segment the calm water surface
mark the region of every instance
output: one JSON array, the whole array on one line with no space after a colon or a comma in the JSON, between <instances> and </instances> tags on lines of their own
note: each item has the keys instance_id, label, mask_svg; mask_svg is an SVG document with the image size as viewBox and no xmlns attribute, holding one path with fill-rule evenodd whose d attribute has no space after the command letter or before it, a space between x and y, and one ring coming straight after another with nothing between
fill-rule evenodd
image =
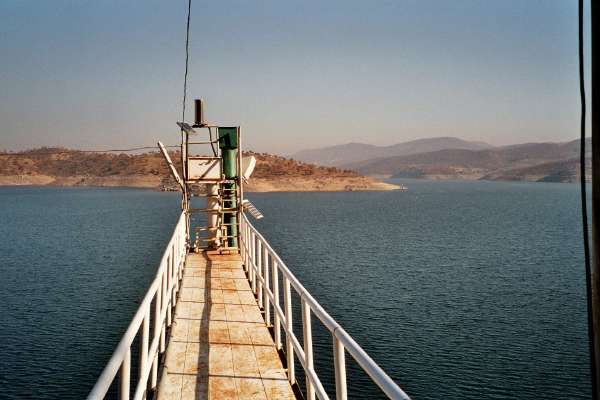
<instances>
[{"instance_id":1,"label":"calm water surface","mask_svg":"<svg viewBox=\"0 0 600 400\"><path fill-rule=\"evenodd\" d=\"M430 182L408 181L409 192L349 193L277 193L248 195L266 217L256 224L304 285L387 372L415 399L578 399L589 398L584 275L581 253L578 193L577 185L471 182ZM79 399L87 394L126 327L144 293L178 215L178 195L125 189L0 188L0 301L3 307L0 329L0 398ZM331 339L313 319L317 351L316 368L330 388ZM379 393L348 358L350 387L356 398L381 398Z\"/></svg>"}]
</instances>

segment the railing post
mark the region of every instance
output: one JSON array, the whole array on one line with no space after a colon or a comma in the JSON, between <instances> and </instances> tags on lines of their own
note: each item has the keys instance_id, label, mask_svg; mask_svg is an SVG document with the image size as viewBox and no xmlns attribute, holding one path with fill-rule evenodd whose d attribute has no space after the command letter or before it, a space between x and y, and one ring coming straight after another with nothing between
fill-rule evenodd
<instances>
[{"instance_id":1,"label":"railing post","mask_svg":"<svg viewBox=\"0 0 600 400\"><path fill-rule=\"evenodd\" d=\"M240 244L239 244L243 266L244 270L247 271L246 254L246 248L245 250L246 242L245 238L246 236L246 228L243 216L240 220Z\"/></svg>"},{"instance_id":2,"label":"railing post","mask_svg":"<svg viewBox=\"0 0 600 400\"><path fill-rule=\"evenodd\" d=\"M269 281L270 280L269 273L269 255L266 245L263 248L263 259L264 271L263 275L265 282L263 293L263 302L265 314L265 321L267 326L271 326L270 309L270 299L268 294L269 286L270 286Z\"/></svg>"},{"instance_id":3,"label":"railing post","mask_svg":"<svg viewBox=\"0 0 600 400\"><path fill-rule=\"evenodd\" d=\"M258 289L256 294L258 298L258 304L259 308L263 308L263 285L260 279L262 276L262 242L259 238L258 243L257 256L257 263L256 261L258 277L257 280Z\"/></svg>"},{"instance_id":4,"label":"railing post","mask_svg":"<svg viewBox=\"0 0 600 400\"><path fill-rule=\"evenodd\" d=\"M243 241L243 223L241 218L239 219L238 220L238 246L241 258L243 263L244 256Z\"/></svg>"},{"instance_id":5,"label":"railing post","mask_svg":"<svg viewBox=\"0 0 600 400\"><path fill-rule=\"evenodd\" d=\"M159 286L156 290L155 299L154 322L153 337L153 341L160 333L159 321L160 319L161 297L161 287ZM154 356L152 367L151 376L151 381L150 388L155 389L157 385L158 371L158 350Z\"/></svg>"},{"instance_id":6,"label":"railing post","mask_svg":"<svg viewBox=\"0 0 600 400\"><path fill-rule=\"evenodd\" d=\"M248 251L248 228L246 224L247 223L244 223L243 228L243 233L242 248L244 249L243 258L244 264L244 268L247 274L249 274Z\"/></svg>"},{"instance_id":7,"label":"railing post","mask_svg":"<svg viewBox=\"0 0 600 400\"><path fill-rule=\"evenodd\" d=\"M287 277L285 275L283 278L284 290L284 300L286 332L286 353L287 359L288 377L289 381L292 385L296 382L295 378L294 361L294 352L291 337L293 333L292 315L291 294L291 290L290 283Z\"/></svg>"},{"instance_id":8,"label":"railing post","mask_svg":"<svg viewBox=\"0 0 600 400\"><path fill-rule=\"evenodd\" d=\"M336 400L347 400L346 368L345 363L345 351L343 345L335 335L335 332L332 336L333 340L333 345L334 363L335 373L336 395Z\"/></svg>"},{"instance_id":9,"label":"railing post","mask_svg":"<svg viewBox=\"0 0 600 400\"><path fill-rule=\"evenodd\" d=\"M181 235L177 234L176 239L177 258L176 259L177 273L177 277L178 281L181 279L180 274L180 267L179 269L182 253L180 238L180 236Z\"/></svg>"},{"instance_id":10,"label":"railing post","mask_svg":"<svg viewBox=\"0 0 600 400\"><path fill-rule=\"evenodd\" d=\"M251 240L250 227L246 225L246 253L247 269L248 277L252 276L251 275L251 267L250 263L251 257Z\"/></svg>"},{"instance_id":11,"label":"railing post","mask_svg":"<svg viewBox=\"0 0 600 400\"><path fill-rule=\"evenodd\" d=\"M168 301L166 297L167 294L166 289L166 282L165 269L163 271L161 282L161 307L159 313L159 319L163 308ZM160 328L160 353L164 353L166 349L166 320L164 320Z\"/></svg>"},{"instance_id":12,"label":"railing post","mask_svg":"<svg viewBox=\"0 0 600 400\"><path fill-rule=\"evenodd\" d=\"M167 296L169 292L169 289L171 285L171 271L172 263L171 263L173 255L171 251L171 254L167 257L166 280L166 286L165 297L170 297L166 301L166 308L167 306L166 315L166 326L171 326L171 307L172 305L171 300L171 296Z\"/></svg>"},{"instance_id":13,"label":"railing post","mask_svg":"<svg viewBox=\"0 0 600 400\"><path fill-rule=\"evenodd\" d=\"M128 349L126 353L121 366L120 377L120 400L129 400L130 394L130 377L131 355L131 349Z\"/></svg>"},{"instance_id":14,"label":"railing post","mask_svg":"<svg viewBox=\"0 0 600 400\"><path fill-rule=\"evenodd\" d=\"M256 272L254 268L254 265L256 265L256 236L254 232L252 232L251 235L251 253L252 265L250 268L251 272L250 273L252 288L253 293L256 293Z\"/></svg>"},{"instance_id":15,"label":"railing post","mask_svg":"<svg viewBox=\"0 0 600 400\"><path fill-rule=\"evenodd\" d=\"M178 236L176 236L174 245L175 253L175 259L174 261L175 269L174 273L176 277L176 281L180 280L179 279L179 268L180 252L179 241ZM176 284L177 286L177 281Z\"/></svg>"},{"instance_id":16,"label":"railing post","mask_svg":"<svg viewBox=\"0 0 600 400\"><path fill-rule=\"evenodd\" d=\"M312 341L311 312L309 305L302 298L301 305L303 324L304 350L306 366L308 370L314 370L313 350ZM315 393L313 384L307 373L306 376L306 388L308 400L315 400Z\"/></svg>"},{"instance_id":17,"label":"railing post","mask_svg":"<svg viewBox=\"0 0 600 400\"><path fill-rule=\"evenodd\" d=\"M178 279L176 259L177 259L177 252L175 244L173 244L172 251L173 256L171 262L171 278L172 284L171 282L172 287L171 300L171 307L172 313L174 313L177 300L177 295Z\"/></svg>"},{"instance_id":18,"label":"railing post","mask_svg":"<svg viewBox=\"0 0 600 400\"><path fill-rule=\"evenodd\" d=\"M172 270L174 282L174 287L172 299L172 303L174 307L175 307L177 299L177 295L179 290L179 261L178 263L179 255L179 249L176 244L174 244L173 251L174 255L175 254L173 262Z\"/></svg>"},{"instance_id":19,"label":"railing post","mask_svg":"<svg viewBox=\"0 0 600 400\"><path fill-rule=\"evenodd\" d=\"M274 330L275 342L277 350L281 350L281 334L280 317L276 307L280 305L279 294L279 289L278 266L277 262L272 256L272 288L274 297L273 302L274 326Z\"/></svg>"},{"instance_id":20,"label":"railing post","mask_svg":"<svg viewBox=\"0 0 600 400\"><path fill-rule=\"evenodd\" d=\"M183 270L185 266L186 251L185 244L185 239L181 233L180 237L180 241L179 245L180 247L180 251L179 270L179 279L180 281L183 277Z\"/></svg>"},{"instance_id":21,"label":"railing post","mask_svg":"<svg viewBox=\"0 0 600 400\"><path fill-rule=\"evenodd\" d=\"M142 322L142 334L140 343L139 372L139 376L142 377L147 369L148 359L149 336L150 314L150 309L148 305L144 318ZM142 399L146 399L145 389ZM148 386L146 381L145 388Z\"/></svg>"}]
</instances>

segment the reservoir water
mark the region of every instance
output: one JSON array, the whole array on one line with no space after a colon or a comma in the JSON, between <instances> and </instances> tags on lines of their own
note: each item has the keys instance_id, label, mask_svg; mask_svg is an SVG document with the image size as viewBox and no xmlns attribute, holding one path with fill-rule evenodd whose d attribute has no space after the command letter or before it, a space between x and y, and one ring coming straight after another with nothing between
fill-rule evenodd
<instances>
[{"instance_id":1,"label":"reservoir water","mask_svg":"<svg viewBox=\"0 0 600 400\"><path fill-rule=\"evenodd\" d=\"M569 184L401 181L409 186L408 192L286 193L252 193L247 196L266 216L255 224L310 292L414 399L582 399L590 397L585 308L585 285L582 253L578 186ZM0 399L77 399L84 398L100 373L143 296L179 214L178 194L128 189L60 188L0 188L0 317ZM331 341L314 319L316 366L327 387L331 387L330 363ZM382 398L348 356L350 389L358 399Z\"/></svg>"}]
</instances>

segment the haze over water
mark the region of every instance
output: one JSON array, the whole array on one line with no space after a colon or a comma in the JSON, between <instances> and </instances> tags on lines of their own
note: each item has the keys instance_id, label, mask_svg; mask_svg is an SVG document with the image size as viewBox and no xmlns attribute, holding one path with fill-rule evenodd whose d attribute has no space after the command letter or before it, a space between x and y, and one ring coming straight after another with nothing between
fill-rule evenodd
<instances>
[{"instance_id":1,"label":"haze over water","mask_svg":"<svg viewBox=\"0 0 600 400\"><path fill-rule=\"evenodd\" d=\"M334 193L252 193L247 196L266 216L255 224L311 293L414 399L492 399L589 398L584 276L581 239L578 185L487 182L447 182L401 181L409 184L408 192ZM0 273L0 300L4 307L0 329L0 383L3 399L80 399L87 394L113 350L146 290L179 213L177 194L125 189L0 188ZM330 341L314 319L318 372L331 388ZM354 398L381 398L348 358L350 391L356 390Z\"/></svg>"},{"instance_id":2,"label":"haze over water","mask_svg":"<svg viewBox=\"0 0 600 400\"><path fill-rule=\"evenodd\" d=\"M431 136L454 136L504 145L530 141L567 141L576 137L579 116L577 50L577 2L561 0L528 1L518 0L474 1L412 0L368 2L355 0L235 2L192 2L189 61L188 110L192 111L192 98L205 98L207 119L228 126L243 126L244 148L287 155L303 149L352 142L386 145ZM0 52L3 62L0 77L1 148L18 150L44 145L99 149L151 146L160 138L167 144L178 140L176 122L181 115L185 46L187 1L171 2L148 0L141 7L139 2L118 0L89 2L51 1L0 1ZM589 12L585 1L586 47L588 51ZM586 50L586 77L591 58Z\"/></svg>"}]
</instances>

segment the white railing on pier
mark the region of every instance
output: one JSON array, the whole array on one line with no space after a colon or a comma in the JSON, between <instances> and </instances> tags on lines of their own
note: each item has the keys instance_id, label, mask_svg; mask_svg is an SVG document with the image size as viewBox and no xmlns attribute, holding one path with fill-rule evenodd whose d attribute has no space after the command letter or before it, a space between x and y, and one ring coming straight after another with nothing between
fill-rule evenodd
<instances>
[{"instance_id":1,"label":"white railing on pier","mask_svg":"<svg viewBox=\"0 0 600 400\"><path fill-rule=\"evenodd\" d=\"M109 361L89 395L87 399L104 399L117 375L119 375L119 399L124 400L129 400L131 392L131 358L133 341L139 334L139 354L138 381L133 384L135 389L134 396L135 400L145 399L148 390L156 390L158 381L159 354L165 351L166 331L172 322L172 312L176 303L186 255L186 217L182 213L160 262L156 275L130 324ZM152 339L150 342L150 326L153 322Z\"/></svg>"},{"instance_id":2,"label":"white railing on pier","mask_svg":"<svg viewBox=\"0 0 600 400\"><path fill-rule=\"evenodd\" d=\"M248 220L244 214L241 220L242 259L253 290L258 300L259 306L264 309L265 323L273 327L275 343L278 350L284 351L287 361L289 384L295 384L294 357L298 359L305 372L306 380L306 399L314 400L315 396L322 400L330 399L314 369L311 318L312 312L332 335L333 346L336 400L347 400L345 353L348 352L379 388L391 399L410 399L408 395L381 369L353 339L323 308L310 294L291 272L264 238ZM292 311L292 287L300 298L301 304L303 347L300 343L293 330ZM282 274L283 292L283 309L280 301L279 274ZM285 333L285 349L282 345L281 332L282 327ZM274 312L271 319L271 308Z\"/></svg>"}]
</instances>

